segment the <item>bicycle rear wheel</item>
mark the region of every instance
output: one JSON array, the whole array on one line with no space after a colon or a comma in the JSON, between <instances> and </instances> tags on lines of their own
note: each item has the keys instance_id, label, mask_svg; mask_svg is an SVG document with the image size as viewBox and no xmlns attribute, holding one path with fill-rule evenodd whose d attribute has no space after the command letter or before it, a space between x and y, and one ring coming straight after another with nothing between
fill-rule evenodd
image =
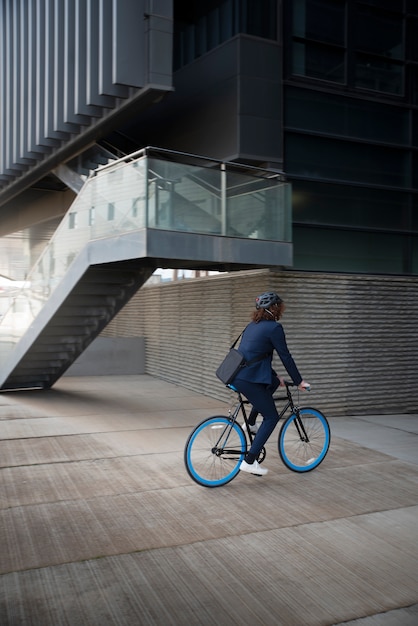
<instances>
[{"instance_id":1,"label":"bicycle rear wheel","mask_svg":"<svg viewBox=\"0 0 418 626\"><path fill-rule=\"evenodd\" d=\"M284 464L291 470L297 472L307 472L316 468L324 459L328 451L330 444L330 429L326 417L319 411L312 408L302 408L296 413L292 413L284 422L279 433L278 446L280 456Z\"/></svg>"},{"instance_id":2,"label":"bicycle rear wheel","mask_svg":"<svg viewBox=\"0 0 418 626\"><path fill-rule=\"evenodd\" d=\"M229 482L238 474L240 463L244 457L247 447L245 435L241 427L226 416L214 416L203 421L195 428L189 436L185 446L184 457L185 465L188 473L193 480L199 484L208 487L216 487L224 485Z\"/></svg>"}]
</instances>

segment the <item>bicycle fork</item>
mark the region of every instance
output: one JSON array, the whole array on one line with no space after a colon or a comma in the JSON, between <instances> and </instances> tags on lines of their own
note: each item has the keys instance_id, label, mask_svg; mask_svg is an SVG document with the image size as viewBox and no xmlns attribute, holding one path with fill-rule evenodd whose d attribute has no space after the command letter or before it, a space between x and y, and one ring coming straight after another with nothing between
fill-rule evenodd
<instances>
[{"instance_id":1,"label":"bicycle fork","mask_svg":"<svg viewBox=\"0 0 418 626\"><path fill-rule=\"evenodd\" d=\"M229 416L231 420L231 422L223 428L221 433L218 439L213 447L212 446L211 452L217 456L225 456L225 454L230 454L234 455L237 451L233 449L229 449L226 447L231 435L234 424L235 424L238 411L236 409L231 417L231 412L229 412Z\"/></svg>"},{"instance_id":2,"label":"bicycle fork","mask_svg":"<svg viewBox=\"0 0 418 626\"><path fill-rule=\"evenodd\" d=\"M294 421L297 430L300 438L302 442L307 443L309 443L309 438L304 426L302 419L300 418L300 414L299 409L295 407L295 413L296 417Z\"/></svg>"}]
</instances>

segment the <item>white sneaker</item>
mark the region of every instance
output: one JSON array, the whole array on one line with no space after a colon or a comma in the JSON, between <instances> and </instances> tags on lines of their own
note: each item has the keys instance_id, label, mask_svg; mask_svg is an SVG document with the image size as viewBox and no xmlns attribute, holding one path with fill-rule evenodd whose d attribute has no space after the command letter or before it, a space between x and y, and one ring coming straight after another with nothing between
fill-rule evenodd
<instances>
[{"instance_id":1,"label":"white sneaker","mask_svg":"<svg viewBox=\"0 0 418 626\"><path fill-rule=\"evenodd\" d=\"M254 425L251 425L249 426L251 434L257 434L260 424L256 422ZM246 431L247 433L247 428L245 423L244 421L241 425L245 433Z\"/></svg>"},{"instance_id":2,"label":"white sneaker","mask_svg":"<svg viewBox=\"0 0 418 626\"><path fill-rule=\"evenodd\" d=\"M240 471L242 471L257 475L264 475L268 473L268 469L263 469L257 461L256 462L255 460L253 464L248 464L244 459L241 463L240 467Z\"/></svg>"}]
</instances>

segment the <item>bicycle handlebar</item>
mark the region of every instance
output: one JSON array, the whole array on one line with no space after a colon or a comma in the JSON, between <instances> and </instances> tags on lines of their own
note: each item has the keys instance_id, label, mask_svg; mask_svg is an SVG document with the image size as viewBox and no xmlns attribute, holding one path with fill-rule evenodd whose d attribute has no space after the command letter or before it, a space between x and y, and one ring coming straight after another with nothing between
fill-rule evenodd
<instances>
[{"instance_id":1,"label":"bicycle handlebar","mask_svg":"<svg viewBox=\"0 0 418 626\"><path fill-rule=\"evenodd\" d=\"M298 387L293 381L288 381L284 380L284 385L285 383L286 388L293 386L297 386ZM310 385L303 388L307 391L310 391L311 389Z\"/></svg>"}]
</instances>

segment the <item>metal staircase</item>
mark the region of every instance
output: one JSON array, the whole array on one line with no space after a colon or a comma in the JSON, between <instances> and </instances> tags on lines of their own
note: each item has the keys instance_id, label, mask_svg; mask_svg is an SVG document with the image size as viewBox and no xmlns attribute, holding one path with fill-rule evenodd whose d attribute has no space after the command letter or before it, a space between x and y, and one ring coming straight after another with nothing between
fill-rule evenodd
<instances>
[{"instance_id":1,"label":"metal staircase","mask_svg":"<svg viewBox=\"0 0 418 626\"><path fill-rule=\"evenodd\" d=\"M18 389L31 387L42 388L51 387L103 329L152 274L155 268L149 266L144 267L139 260L125 262L124 261L89 267L41 331L3 384L2 389Z\"/></svg>"},{"instance_id":2,"label":"metal staircase","mask_svg":"<svg viewBox=\"0 0 418 626\"><path fill-rule=\"evenodd\" d=\"M77 198L25 281L25 285L0 323L0 390L50 388L99 334L158 267L231 270L292 264L292 249L290 239L290 199L288 186L280 174L253 169L241 170L235 166L204 160L204 165L198 158L154 149L145 149L94 171L83 185ZM269 238L254 228L256 224L263 224Z\"/></svg>"}]
</instances>

